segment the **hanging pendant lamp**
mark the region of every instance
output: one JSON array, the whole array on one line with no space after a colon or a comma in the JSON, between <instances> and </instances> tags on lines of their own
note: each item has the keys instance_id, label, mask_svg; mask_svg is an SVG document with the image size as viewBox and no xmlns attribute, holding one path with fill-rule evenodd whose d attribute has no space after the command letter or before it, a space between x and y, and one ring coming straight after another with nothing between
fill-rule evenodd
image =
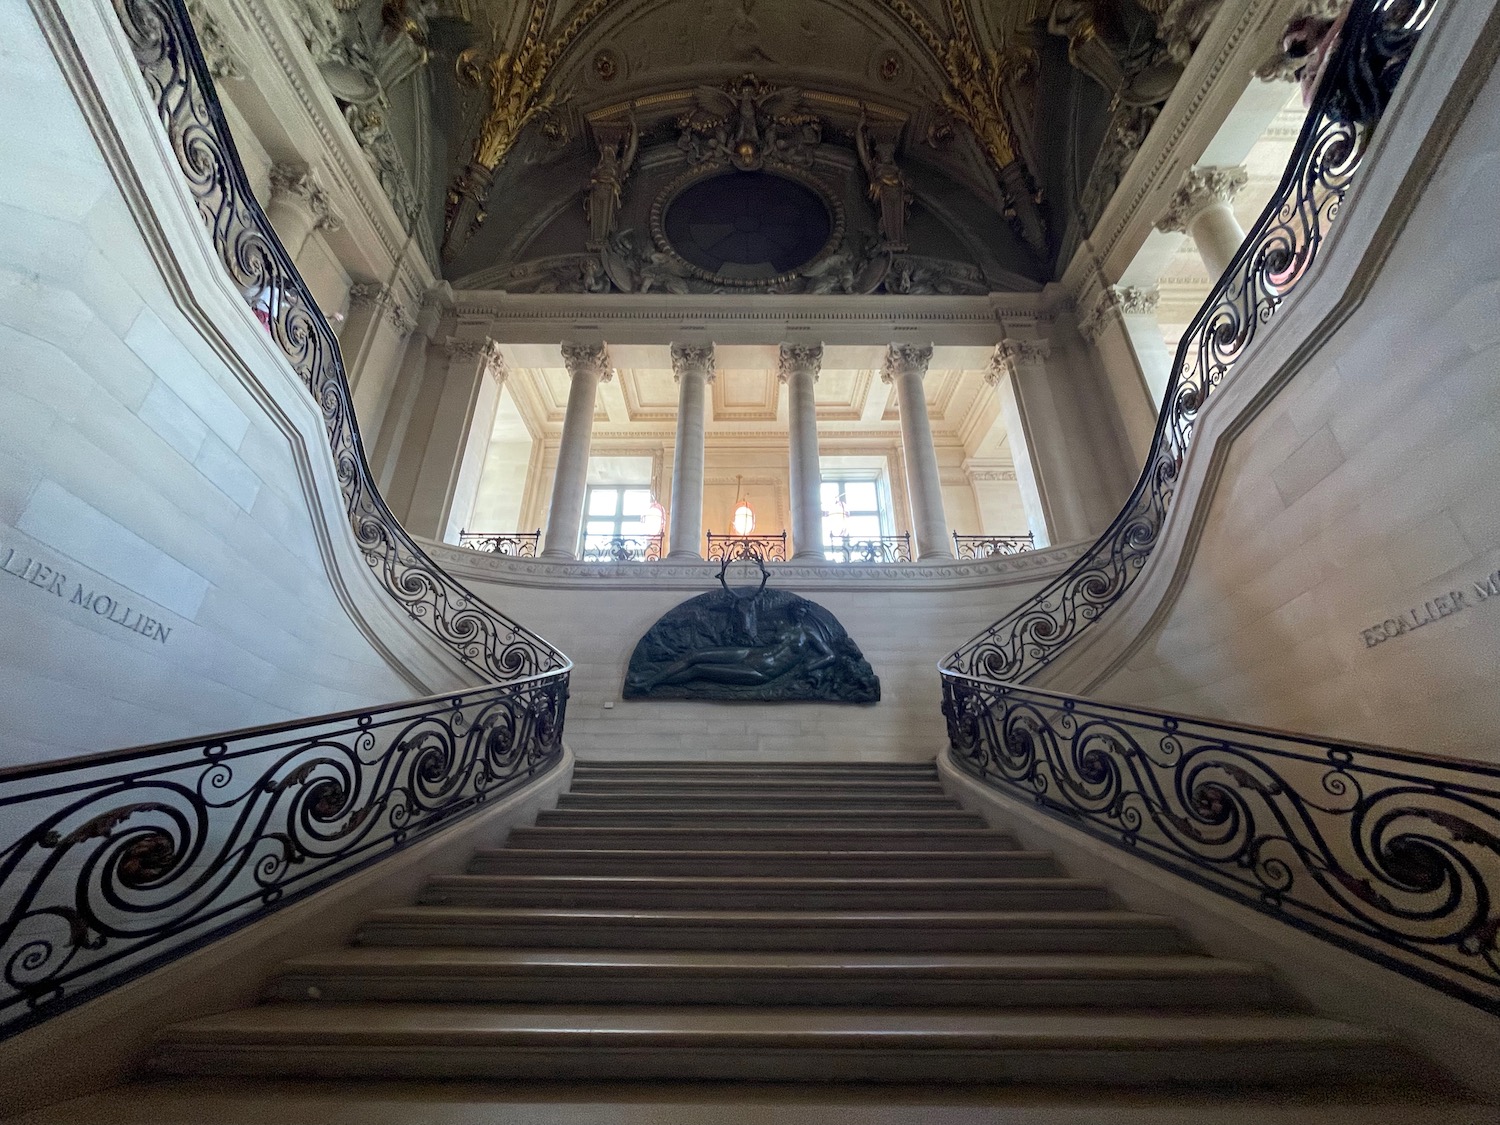
<instances>
[{"instance_id":1,"label":"hanging pendant lamp","mask_svg":"<svg viewBox=\"0 0 1500 1125\"><path fill-rule=\"evenodd\" d=\"M755 524L755 513L747 501L743 499L741 492L742 475L736 474L737 487L736 500L732 518L732 526L735 534L742 536L748 535L753 531Z\"/></svg>"}]
</instances>

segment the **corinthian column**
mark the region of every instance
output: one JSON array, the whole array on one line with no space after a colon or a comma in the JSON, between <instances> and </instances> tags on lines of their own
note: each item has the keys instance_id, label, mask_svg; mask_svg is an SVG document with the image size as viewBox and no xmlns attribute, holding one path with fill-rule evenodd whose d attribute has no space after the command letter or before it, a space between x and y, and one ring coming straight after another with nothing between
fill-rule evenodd
<instances>
[{"instance_id":1,"label":"corinthian column","mask_svg":"<svg viewBox=\"0 0 1500 1125\"><path fill-rule=\"evenodd\" d=\"M782 344L780 348L779 379L788 386L789 423L790 483L794 560L823 561L823 531L820 490L821 480L815 406L815 384L819 374L823 352L822 345L802 345Z\"/></svg>"},{"instance_id":2,"label":"corinthian column","mask_svg":"<svg viewBox=\"0 0 1500 1125\"><path fill-rule=\"evenodd\" d=\"M1157 224L1157 229L1167 233L1185 231L1192 239L1211 278L1217 281L1226 270L1246 236L1233 213L1232 203L1249 178L1244 167L1195 166L1187 171L1165 214Z\"/></svg>"},{"instance_id":3,"label":"corinthian column","mask_svg":"<svg viewBox=\"0 0 1500 1125\"><path fill-rule=\"evenodd\" d=\"M562 358L570 376L570 385L546 530L543 558L576 559L583 516L594 414L598 385L612 376L607 347L602 344L562 344Z\"/></svg>"},{"instance_id":4,"label":"corinthian column","mask_svg":"<svg viewBox=\"0 0 1500 1125\"><path fill-rule=\"evenodd\" d=\"M940 477L925 396L923 381L933 353L932 345L893 344L888 346L882 376L883 382L895 384L899 405L901 432L908 488L919 560L953 558L942 498Z\"/></svg>"},{"instance_id":5,"label":"corinthian column","mask_svg":"<svg viewBox=\"0 0 1500 1125\"><path fill-rule=\"evenodd\" d=\"M672 344L671 356L674 375L680 387L671 494L669 557L678 559L701 558L704 467L706 387L714 379L714 348L712 344Z\"/></svg>"},{"instance_id":6,"label":"corinthian column","mask_svg":"<svg viewBox=\"0 0 1500 1125\"><path fill-rule=\"evenodd\" d=\"M289 255L296 264L308 239L316 230L338 230L341 224L333 212L327 196L305 164L277 163L272 166L269 177L270 191L266 206L266 213Z\"/></svg>"}]
</instances>

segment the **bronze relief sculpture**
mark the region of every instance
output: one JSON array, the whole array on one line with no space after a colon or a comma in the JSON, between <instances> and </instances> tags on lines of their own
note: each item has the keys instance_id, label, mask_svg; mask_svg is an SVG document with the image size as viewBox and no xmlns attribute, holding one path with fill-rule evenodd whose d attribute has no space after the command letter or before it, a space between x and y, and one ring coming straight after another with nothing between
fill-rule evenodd
<instances>
[{"instance_id":1,"label":"bronze relief sculpture","mask_svg":"<svg viewBox=\"0 0 1500 1125\"><path fill-rule=\"evenodd\" d=\"M721 590L694 597L666 612L637 643L628 666L622 694L625 699L689 699L700 700L877 702L881 696L878 677L836 618L827 609L788 591L765 589L768 574L759 560L752 560L761 570L761 584L751 592L731 588L724 577L730 563L720 569Z\"/></svg>"}]
</instances>

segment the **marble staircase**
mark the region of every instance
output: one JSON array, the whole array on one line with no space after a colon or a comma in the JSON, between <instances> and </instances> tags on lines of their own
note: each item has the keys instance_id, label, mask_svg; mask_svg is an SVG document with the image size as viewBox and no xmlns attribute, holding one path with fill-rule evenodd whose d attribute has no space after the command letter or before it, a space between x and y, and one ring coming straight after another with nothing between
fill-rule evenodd
<instances>
[{"instance_id":1,"label":"marble staircase","mask_svg":"<svg viewBox=\"0 0 1500 1125\"><path fill-rule=\"evenodd\" d=\"M165 1030L149 1063L155 1075L216 1080L498 1080L887 1083L1200 1094L1217 1099L1271 1095L1408 1100L1412 1091L1444 1086L1434 1069L1378 1033L1304 1011L1261 966L1213 958L1195 950L1172 920L1122 909L1102 884L1074 875L968 812L943 791L933 765L613 764L579 763L570 793L532 827L514 830L504 847L476 853L466 873L432 877L416 904L371 915L351 947L308 955L286 965L258 1006L194 1020Z\"/></svg>"}]
</instances>

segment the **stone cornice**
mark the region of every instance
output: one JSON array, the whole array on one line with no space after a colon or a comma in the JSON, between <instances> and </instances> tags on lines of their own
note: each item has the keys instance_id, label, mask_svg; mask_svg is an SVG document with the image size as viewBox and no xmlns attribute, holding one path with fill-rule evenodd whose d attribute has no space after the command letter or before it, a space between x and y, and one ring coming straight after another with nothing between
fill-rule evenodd
<instances>
[{"instance_id":1,"label":"stone cornice","mask_svg":"<svg viewBox=\"0 0 1500 1125\"><path fill-rule=\"evenodd\" d=\"M1055 576L1084 552L1086 544L1074 544L1008 556L969 561L870 565L767 563L772 585L820 590L941 590L959 588L993 588L1036 583ZM504 556L425 541L422 545L445 570L465 581L489 581L506 585L560 589L576 588L675 589L700 593L716 587L719 564L702 562L670 562L598 564Z\"/></svg>"}]
</instances>

